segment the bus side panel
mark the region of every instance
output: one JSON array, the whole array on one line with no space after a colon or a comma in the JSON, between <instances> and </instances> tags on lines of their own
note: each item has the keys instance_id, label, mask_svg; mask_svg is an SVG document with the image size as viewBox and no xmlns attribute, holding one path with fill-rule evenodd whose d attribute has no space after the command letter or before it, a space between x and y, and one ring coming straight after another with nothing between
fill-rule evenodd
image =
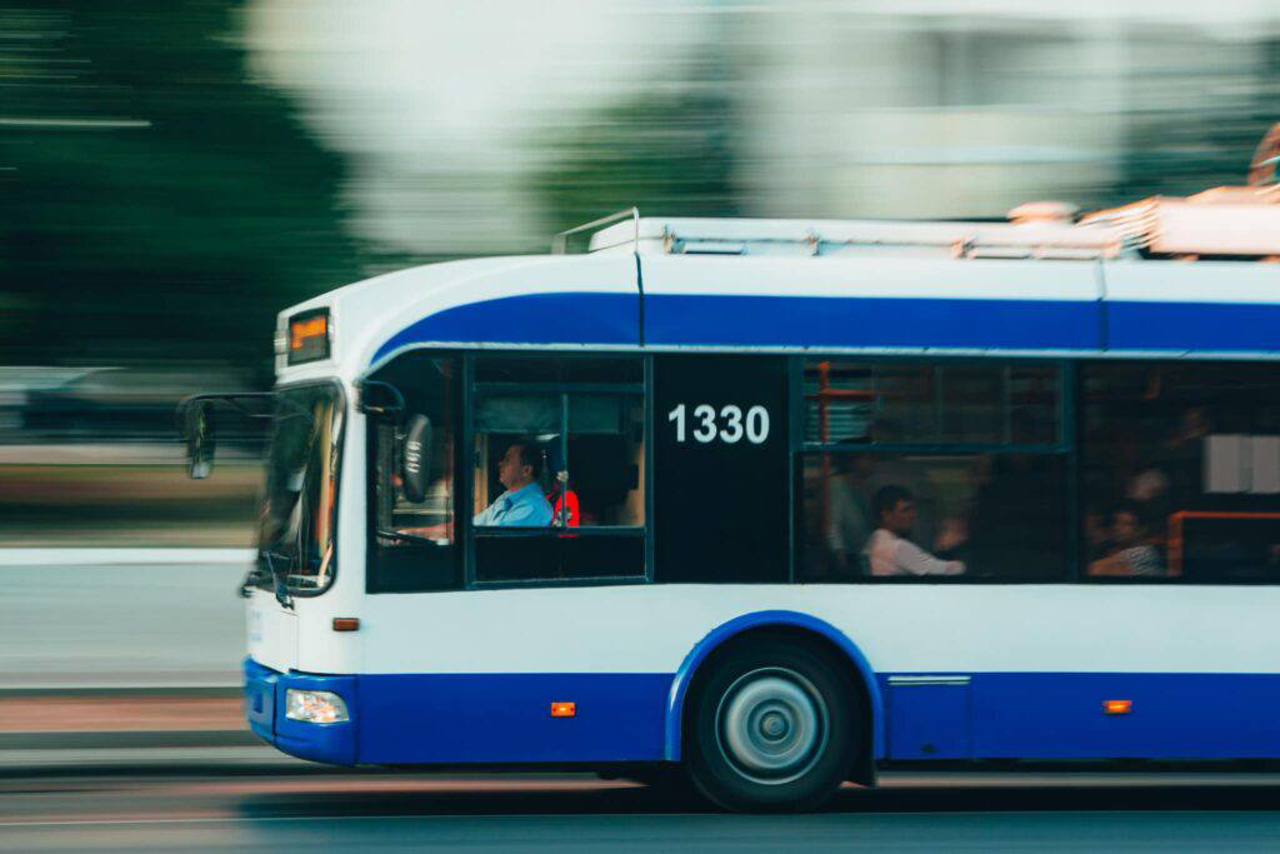
<instances>
[{"instance_id":1,"label":"bus side panel","mask_svg":"<svg viewBox=\"0 0 1280 854\"><path fill-rule=\"evenodd\" d=\"M654 503L655 578L658 582L781 583L789 580L790 563L789 496L789 424L787 359L780 357L701 355L658 355L654 361Z\"/></svg>"},{"instance_id":2,"label":"bus side panel","mask_svg":"<svg viewBox=\"0 0 1280 854\"><path fill-rule=\"evenodd\" d=\"M973 676L974 758L1074 759L1123 758L1190 760L1275 758L1280 755L1280 674L1147 674L992 673ZM1130 701L1128 713L1108 713L1107 701Z\"/></svg>"},{"instance_id":3,"label":"bus side panel","mask_svg":"<svg viewBox=\"0 0 1280 854\"><path fill-rule=\"evenodd\" d=\"M379 675L358 677L360 702L359 762L369 764L504 764L658 760L663 759L665 712L672 676L668 674L483 674ZM552 716L552 705L573 703L573 716Z\"/></svg>"}]
</instances>

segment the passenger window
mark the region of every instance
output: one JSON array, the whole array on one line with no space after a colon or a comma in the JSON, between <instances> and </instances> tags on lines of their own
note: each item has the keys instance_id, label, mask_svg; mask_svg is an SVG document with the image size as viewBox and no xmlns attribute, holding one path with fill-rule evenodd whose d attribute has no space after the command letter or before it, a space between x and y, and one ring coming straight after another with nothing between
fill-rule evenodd
<instances>
[{"instance_id":1,"label":"passenger window","mask_svg":"<svg viewBox=\"0 0 1280 854\"><path fill-rule=\"evenodd\" d=\"M1083 372L1082 534L1084 571L1090 579L1179 579L1208 583L1280 581L1280 369L1268 365L1169 363L1112 363L1087 365Z\"/></svg>"},{"instance_id":2,"label":"passenger window","mask_svg":"<svg viewBox=\"0 0 1280 854\"><path fill-rule=\"evenodd\" d=\"M801 471L802 516L799 576L802 581L850 581L887 578L1005 579L1027 581L1061 580L1067 572L1065 458L1056 455L1012 454L933 456L834 453L805 455Z\"/></svg>"},{"instance_id":3,"label":"passenger window","mask_svg":"<svg viewBox=\"0 0 1280 854\"><path fill-rule=\"evenodd\" d=\"M802 581L846 581L898 578L1030 580L1060 580L1067 575L1067 459L1060 414L1061 370L1057 365L815 361L806 363L804 377L807 452L799 465L798 576Z\"/></svg>"},{"instance_id":4,"label":"passenger window","mask_svg":"<svg viewBox=\"0 0 1280 854\"><path fill-rule=\"evenodd\" d=\"M1049 445L1061 441L1059 410L1061 373L1055 365L944 365L908 362L851 362L820 360L805 365L805 440L812 444L913 444Z\"/></svg>"},{"instance_id":5,"label":"passenger window","mask_svg":"<svg viewBox=\"0 0 1280 854\"><path fill-rule=\"evenodd\" d=\"M645 574L645 453L643 387L643 363L637 359L574 360L502 357L477 359L473 414L474 456L472 527L475 538L475 576L478 583L640 577Z\"/></svg>"}]
</instances>

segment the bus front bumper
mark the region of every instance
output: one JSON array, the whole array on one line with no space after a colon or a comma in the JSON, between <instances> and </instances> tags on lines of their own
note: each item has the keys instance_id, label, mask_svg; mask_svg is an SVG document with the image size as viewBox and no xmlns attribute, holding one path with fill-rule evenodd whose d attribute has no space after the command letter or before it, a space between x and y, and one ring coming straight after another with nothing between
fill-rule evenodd
<instances>
[{"instance_id":1,"label":"bus front bumper","mask_svg":"<svg viewBox=\"0 0 1280 854\"><path fill-rule=\"evenodd\" d=\"M245 713L251 732L284 752L297 757L325 763L349 766L355 765L357 755L356 722L352 719L331 723L319 723L290 719L287 715L287 693L290 689L330 693L342 699L350 715L355 713L356 679L352 676L319 676L294 672L282 673L263 666L249 658L244 663L245 687Z\"/></svg>"}]
</instances>

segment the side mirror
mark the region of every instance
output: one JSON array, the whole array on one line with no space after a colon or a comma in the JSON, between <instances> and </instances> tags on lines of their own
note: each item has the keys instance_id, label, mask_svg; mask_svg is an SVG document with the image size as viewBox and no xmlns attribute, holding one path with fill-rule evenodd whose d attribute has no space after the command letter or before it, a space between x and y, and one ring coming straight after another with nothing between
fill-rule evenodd
<instances>
[{"instance_id":1,"label":"side mirror","mask_svg":"<svg viewBox=\"0 0 1280 854\"><path fill-rule=\"evenodd\" d=\"M433 435L431 420L425 415L418 414L409 418L406 431L401 444L401 471L404 495L409 501L417 503L425 500L428 483L430 463L430 453Z\"/></svg>"},{"instance_id":2,"label":"side mirror","mask_svg":"<svg viewBox=\"0 0 1280 854\"><path fill-rule=\"evenodd\" d=\"M194 479L205 479L211 474L216 447L215 425L211 401L197 399L186 407L184 428L187 444L188 468L189 476Z\"/></svg>"}]
</instances>

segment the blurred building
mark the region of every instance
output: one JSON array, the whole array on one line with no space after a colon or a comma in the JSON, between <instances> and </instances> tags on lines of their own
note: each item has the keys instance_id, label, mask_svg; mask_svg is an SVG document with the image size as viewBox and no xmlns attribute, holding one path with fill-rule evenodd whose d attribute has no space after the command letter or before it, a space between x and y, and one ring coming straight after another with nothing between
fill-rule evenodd
<instances>
[{"instance_id":1,"label":"blurred building","mask_svg":"<svg viewBox=\"0 0 1280 854\"><path fill-rule=\"evenodd\" d=\"M923 217L1001 216L1020 201L1060 197L1087 206L1111 204L1133 194L1194 191L1209 182L1243 180L1251 148L1269 123L1280 119L1276 80L1280 7L1263 3L1196 4L1079 2L1070 4L1030 4L1008 0L813 4L806 13L785 13L781 7L742 15L736 41L755 56L745 68L745 182L760 207L784 215Z\"/></svg>"},{"instance_id":2,"label":"blurred building","mask_svg":"<svg viewBox=\"0 0 1280 854\"><path fill-rule=\"evenodd\" d=\"M1030 4L1016 0L849 0L845 2L664 2L619 5L484 3L456 7L385 0L352 13L348 4L258 0L248 19L256 64L268 79L302 99L316 131L359 163L347 196L360 210L365 235L398 251L427 254L535 249L573 211L606 211L636 202L695 212L842 217L998 217L1023 200L1059 197L1091 208L1157 192L1184 192L1243 177L1252 147L1279 113L1280 9L1271 3L1233 0L1206 5L1090 0L1068 4ZM651 164L688 171L688 121L698 133L728 139L723 149L732 199L725 204L715 180L696 182L718 200L699 207L689 193L646 193L652 184L683 186ZM708 97L725 99L725 109L691 117L688 103L706 106ZM568 191L591 203L559 204ZM511 55L512 33L524 47Z\"/></svg>"}]
</instances>

